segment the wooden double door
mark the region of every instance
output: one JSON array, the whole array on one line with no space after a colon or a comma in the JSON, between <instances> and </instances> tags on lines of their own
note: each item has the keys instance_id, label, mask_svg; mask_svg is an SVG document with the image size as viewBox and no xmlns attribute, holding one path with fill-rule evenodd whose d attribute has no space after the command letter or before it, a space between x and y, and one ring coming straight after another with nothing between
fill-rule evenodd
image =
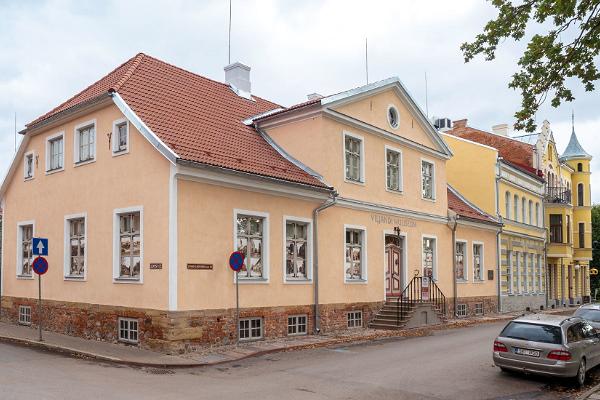
<instances>
[{"instance_id":1,"label":"wooden double door","mask_svg":"<svg viewBox=\"0 0 600 400\"><path fill-rule=\"evenodd\" d=\"M403 264L403 239L394 235L390 235L385 238L386 244L385 248L386 292L386 297L399 297L402 291L402 279L404 267Z\"/></svg>"}]
</instances>

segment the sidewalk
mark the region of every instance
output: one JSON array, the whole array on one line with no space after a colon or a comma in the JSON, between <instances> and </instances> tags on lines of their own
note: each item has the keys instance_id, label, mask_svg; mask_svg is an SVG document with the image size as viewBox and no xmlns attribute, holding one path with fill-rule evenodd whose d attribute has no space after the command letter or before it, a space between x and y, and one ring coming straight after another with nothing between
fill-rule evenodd
<instances>
[{"instance_id":1,"label":"sidewalk","mask_svg":"<svg viewBox=\"0 0 600 400\"><path fill-rule=\"evenodd\" d=\"M434 331L509 320L520 314L502 314L473 318L451 320L445 324L400 330L378 330L366 328L328 334L278 338L246 343L235 346L206 347L198 351L177 356L164 354L131 346L84 339L56 333L44 331L43 335L44 341L39 343L37 329L0 322L0 342L8 342L33 347L77 357L128 365L161 368L177 368L207 366L230 362L270 353L320 347L387 339L426 336ZM551 313L572 312L572 309L547 311Z\"/></svg>"}]
</instances>

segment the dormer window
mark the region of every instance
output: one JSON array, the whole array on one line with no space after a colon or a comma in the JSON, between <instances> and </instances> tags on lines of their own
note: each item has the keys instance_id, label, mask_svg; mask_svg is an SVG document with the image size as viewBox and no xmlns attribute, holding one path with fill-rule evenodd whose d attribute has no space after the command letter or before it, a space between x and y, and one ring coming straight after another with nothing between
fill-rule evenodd
<instances>
[{"instance_id":1,"label":"dormer window","mask_svg":"<svg viewBox=\"0 0 600 400\"><path fill-rule=\"evenodd\" d=\"M395 106L391 105L388 108L388 121L390 125L393 129L397 129L399 126L399 115L398 111Z\"/></svg>"},{"instance_id":2,"label":"dormer window","mask_svg":"<svg viewBox=\"0 0 600 400\"><path fill-rule=\"evenodd\" d=\"M95 134L95 121L90 121L79 125L75 129L75 163L83 163L93 161L95 160L96 147Z\"/></svg>"}]
</instances>

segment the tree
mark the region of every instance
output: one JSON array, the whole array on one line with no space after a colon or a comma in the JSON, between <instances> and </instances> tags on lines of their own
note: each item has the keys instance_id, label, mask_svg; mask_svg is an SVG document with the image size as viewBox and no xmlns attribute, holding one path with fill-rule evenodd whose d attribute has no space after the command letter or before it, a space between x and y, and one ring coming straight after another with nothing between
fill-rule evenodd
<instances>
[{"instance_id":1,"label":"tree","mask_svg":"<svg viewBox=\"0 0 600 400\"><path fill-rule=\"evenodd\" d=\"M499 11L499 15L485 25L484 32L477 35L472 43L464 43L460 46L467 63L478 55L482 55L489 61L494 59L500 41L509 38L519 41L523 39L528 29L543 30L544 34L537 33L531 37L518 63L520 70L513 75L509 87L520 91L522 99L521 108L515 114L516 120L515 129L533 132L535 128L534 116L540 106L544 103L548 96L552 96L551 105L557 108L561 103L575 100L573 94L567 83L568 78L574 78L582 84L586 91L594 91L594 81L600 79L596 58L600 51L600 0L526 0L515 2L508 0L490 0Z\"/></svg>"}]
</instances>

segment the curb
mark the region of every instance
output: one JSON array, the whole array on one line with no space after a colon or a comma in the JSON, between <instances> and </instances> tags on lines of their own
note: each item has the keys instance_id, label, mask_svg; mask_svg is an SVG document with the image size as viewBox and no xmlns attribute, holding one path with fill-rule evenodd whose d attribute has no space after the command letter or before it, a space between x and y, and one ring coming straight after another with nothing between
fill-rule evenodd
<instances>
[{"instance_id":1,"label":"curb","mask_svg":"<svg viewBox=\"0 0 600 400\"><path fill-rule=\"evenodd\" d=\"M597 385L587 391L576 398L576 400L585 400L589 399L590 396L600 391L600 384L597 384Z\"/></svg>"},{"instance_id":2,"label":"curb","mask_svg":"<svg viewBox=\"0 0 600 400\"><path fill-rule=\"evenodd\" d=\"M136 367L145 367L169 369L176 369L211 366L223 364L274 353L303 350L303 349L328 347L343 344L357 344L363 342L374 342L388 340L395 340L414 337L422 337L430 335L435 331L439 331L469 327L473 326L506 321L514 319L514 315L507 315L483 320L458 320L454 322L424 327L396 330L389 330L390 335L379 335L373 334L362 336L339 337L320 342L285 346L267 349L243 355L235 358L209 362L193 362L172 364L168 363L135 361L112 357L76 349L18 337L0 335L0 341L45 350L78 358L91 359L121 365L126 365Z\"/></svg>"}]
</instances>

